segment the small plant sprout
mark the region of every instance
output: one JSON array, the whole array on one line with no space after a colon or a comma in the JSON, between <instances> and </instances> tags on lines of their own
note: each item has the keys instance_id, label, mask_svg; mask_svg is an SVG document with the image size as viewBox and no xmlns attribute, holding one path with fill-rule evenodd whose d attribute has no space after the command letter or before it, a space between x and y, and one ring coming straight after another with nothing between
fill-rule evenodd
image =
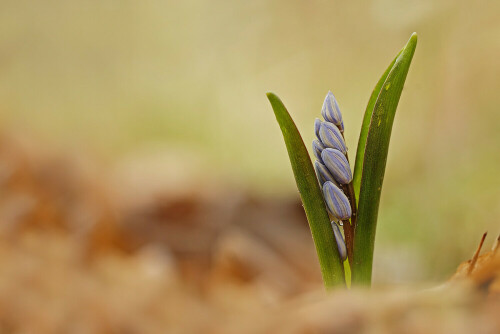
<instances>
[{"instance_id":1,"label":"small plant sprout","mask_svg":"<svg viewBox=\"0 0 500 334\"><path fill-rule=\"evenodd\" d=\"M314 167L297 127L280 99L274 93L267 93L268 97L283 135L292 168L317 252L324 284L327 289L346 285L346 275L343 265L351 271L351 284L371 285L372 267L378 211L394 116L417 44L417 37L414 32L405 46L397 55L378 81L370 97L364 115L357 147L354 167L351 171L344 135L344 123L338 102L332 92L328 91L322 106L321 113L324 120L316 119L314 123L315 139L312 144L312 151L315 158ZM339 225L343 227L344 239Z\"/></svg>"}]
</instances>

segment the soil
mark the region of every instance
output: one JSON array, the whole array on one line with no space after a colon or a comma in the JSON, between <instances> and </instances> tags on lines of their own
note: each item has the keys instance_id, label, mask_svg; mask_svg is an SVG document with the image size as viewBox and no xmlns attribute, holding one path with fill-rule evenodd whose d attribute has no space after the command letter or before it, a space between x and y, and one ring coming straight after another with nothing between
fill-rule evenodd
<instances>
[{"instance_id":1,"label":"soil","mask_svg":"<svg viewBox=\"0 0 500 334\"><path fill-rule=\"evenodd\" d=\"M130 169L126 173L102 172L77 156L50 152L30 143L3 138L0 145L0 333L387 333L500 333L500 256L496 250L485 251L458 266L457 273L448 281L437 287L398 286L324 292L312 242L300 202L296 199L270 198L207 181L190 184L168 180L153 182L131 182L138 170Z\"/></svg>"}]
</instances>

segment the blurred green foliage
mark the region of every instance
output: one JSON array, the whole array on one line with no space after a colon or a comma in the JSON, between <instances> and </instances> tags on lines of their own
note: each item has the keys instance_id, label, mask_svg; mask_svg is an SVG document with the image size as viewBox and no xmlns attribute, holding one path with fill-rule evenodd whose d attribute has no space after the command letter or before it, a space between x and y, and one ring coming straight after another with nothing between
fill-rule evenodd
<instances>
[{"instance_id":1,"label":"blurred green foliage","mask_svg":"<svg viewBox=\"0 0 500 334\"><path fill-rule=\"evenodd\" d=\"M192 0L184 1L101 1L47 2L3 0L0 5L0 121L4 130L25 132L71 149L90 151L112 163L144 147L159 146L184 150L200 156L205 163L198 168L258 191L283 195L297 195L286 152L263 93L269 90L280 92L281 98L294 107L294 117L306 143L313 139L312 123L319 114L324 95L330 88L338 98L345 122L347 144L354 153L364 110L374 83L391 58L385 50L396 50L412 31L418 31L421 41L395 122L380 209L374 279L383 282L436 280L447 276L459 262L471 255L483 231L497 234L500 215L500 177L497 172L500 161L500 115L498 108L500 36L499 2L418 1L379 0L370 2L320 1L295 2L262 0L233 2Z\"/></svg>"}]
</instances>

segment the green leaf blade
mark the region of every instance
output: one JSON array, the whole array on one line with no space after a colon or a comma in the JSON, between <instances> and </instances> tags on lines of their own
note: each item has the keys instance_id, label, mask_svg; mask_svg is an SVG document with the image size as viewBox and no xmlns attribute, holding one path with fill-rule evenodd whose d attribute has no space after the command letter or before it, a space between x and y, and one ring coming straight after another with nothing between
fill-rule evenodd
<instances>
[{"instance_id":1,"label":"green leaf blade","mask_svg":"<svg viewBox=\"0 0 500 334\"><path fill-rule=\"evenodd\" d=\"M414 33L394 63L383 84L380 88L380 92L375 103L367 135L362 167L362 174L360 183L358 213L354 244L354 255L352 279L354 284L370 284L371 280L374 244L379 204L393 122L396 110L416 47L418 37Z\"/></svg>"},{"instance_id":2,"label":"green leaf blade","mask_svg":"<svg viewBox=\"0 0 500 334\"><path fill-rule=\"evenodd\" d=\"M309 155L298 130L292 118L279 98L274 93L266 93L271 104L283 135L294 175L304 208L318 256L324 283L327 289L341 285L345 285L345 281L343 265L340 259L321 191Z\"/></svg>"},{"instance_id":3,"label":"green leaf blade","mask_svg":"<svg viewBox=\"0 0 500 334\"><path fill-rule=\"evenodd\" d=\"M389 73L400 54L402 53L402 49L393 60L390 64L377 83L371 95L363 117L362 125L359 138L358 143L356 154L354 171L353 176L353 183L355 194L357 199L359 199L359 194L361 183L362 170L367 137L371 119L376 102L380 94L383 85Z\"/></svg>"}]
</instances>

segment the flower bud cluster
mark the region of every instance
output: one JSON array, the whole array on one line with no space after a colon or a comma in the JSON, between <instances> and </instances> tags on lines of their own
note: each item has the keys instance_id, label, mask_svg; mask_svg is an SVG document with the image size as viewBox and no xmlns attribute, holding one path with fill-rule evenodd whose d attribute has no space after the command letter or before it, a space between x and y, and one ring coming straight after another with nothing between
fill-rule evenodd
<instances>
[{"instance_id":1,"label":"flower bud cluster","mask_svg":"<svg viewBox=\"0 0 500 334\"><path fill-rule=\"evenodd\" d=\"M334 95L329 91L324 101L321 114L325 120L315 119L315 132L318 138L313 141L313 152L317 160L314 164L317 175L322 188L325 201L330 214L338 220L350 219L352 213L350 204L347 197L340 188L339 185L349 184L352 180L352 172L348 161L346 157L347 149L342 133L343 129L343 122L341 113Z\"/></svg>"},{"instance_id":2,"label":"flower bud cluster","mask_svg":"<svg viewBox=\"0 0 500 334\"><path fill-rule=\"evenodd\" d=\"M321 113L325 121L316 118L314 126L317 139L314 140L312 145L314 155L317 159L314 164L317 176L323 191L323 194L328 211L335 220L332 224L332 226L339 250L339 253L344 261L346 255L346 245L338 227L335 221L339 221L349 219L352 214L351 206L348 198L341 189L341 185L346 185L350 183L353 177L349 163L346 156L347 152L347 147L343 136L344 126L341 113L337 102L333 94L329 91L324 101Z\"/></svg>"}]
</instances>

